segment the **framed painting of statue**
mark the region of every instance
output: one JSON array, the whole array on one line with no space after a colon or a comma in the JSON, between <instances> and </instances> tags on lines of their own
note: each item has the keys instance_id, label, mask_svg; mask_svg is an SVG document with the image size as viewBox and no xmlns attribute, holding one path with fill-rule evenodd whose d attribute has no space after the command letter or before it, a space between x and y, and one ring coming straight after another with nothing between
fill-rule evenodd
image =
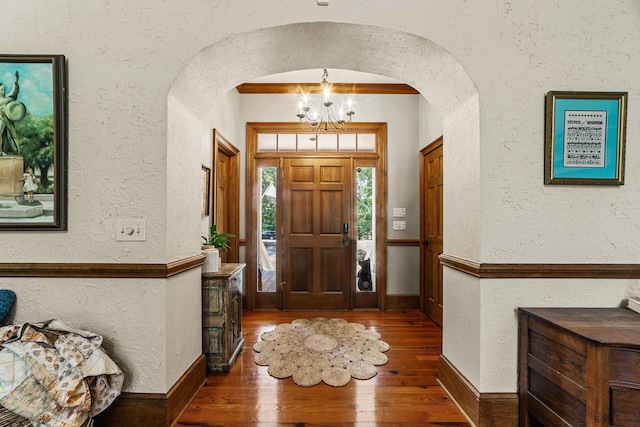
<instances>
[{"instance_id":1,"label":"framed painting of statue","mask_svg":"<svg viewBox=\"0 0 640 427\"><path fill-rule=\"evenodd\" d=\"M67 229L67 187L66 76L65 57L61 55L0 55L0 230L41 230L62 231Z\"/></svg>"}]
</instances>

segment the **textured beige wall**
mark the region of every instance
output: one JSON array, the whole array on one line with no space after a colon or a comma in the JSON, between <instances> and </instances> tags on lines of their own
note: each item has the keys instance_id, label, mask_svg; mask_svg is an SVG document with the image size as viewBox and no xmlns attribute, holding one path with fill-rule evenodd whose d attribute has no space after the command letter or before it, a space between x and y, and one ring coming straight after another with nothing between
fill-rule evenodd
<instances>
[{"instance_id":1,"label":"textured beige wall","mask_svg":"<svg viewBox=\"0 0 640 427\"><path fill-rule=\"evenodd\" d=\"M268 74L306 68L344 68L384 75L413 85L442 114L446 148L445 253L480 262L637 262L640 244L636 237L640 222L637 149L631 142L627 147L626 184L622 187L551 187L543 185L543 99L548 90L630 91L628 141L638 140L636 97L640 88L638 3L624 0L607 6L575 0L526 2L453 0L436 2L356 0L318 8L313 0L247 1L215 1L97 0L93 2L17 0L3 2L3 53L63 53L69 60L69 231L62 233L0 232L2 262L167 262L198 253L200 229L198 182L203 141L210 137L211 127L221 127L211 113L216 101L237 84ZM71 314L73 326L105 331L129 375L126 391L165 392L197 357L198 338L196 331L181 343L187 351L168 355L169 340L180 330L199 330L195 318L179 316L184 307L197 307L197 275L186 275L183 284L173 280L128 281L122 280L2 279L19 294L18 320L30 320L41 313L64 320L67 311L86 302L101 307L90 315ZM549 288L534 286L518 287L518 298L493 301L497 289L511 292L510 279L485 288L482 281L446 281L454 296L445 301L445 319L454 316L455 322L445 323L446 356L483 392L511 391L516 385L512 354L516 344L515 330L495 329L497 319L514 319L515 304L553 303L596 305L613 303L608 286L575 287L587 293L565 292L577 283L549 280ZM114 241L117 218L146 218L147 242L126 244ZM483 302L470 318L455 313L466 308L465 287L475 285L472 294ZM455 345L470 326L480 325L471 352ZM611 281L617 297L635 283Z\"/></svg>"}]
</instances>

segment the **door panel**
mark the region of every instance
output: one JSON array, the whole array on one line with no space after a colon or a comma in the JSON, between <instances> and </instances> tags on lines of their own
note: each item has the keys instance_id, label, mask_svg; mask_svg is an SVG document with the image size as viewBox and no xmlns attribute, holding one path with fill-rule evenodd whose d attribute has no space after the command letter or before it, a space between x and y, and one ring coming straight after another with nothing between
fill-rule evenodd
<instances>
[{"instance_id":1,"label":"door panel","mask_svg":"<svg viewBox=\"0 0 640 427\"><path fill-rule=\"evenodd\" d=\"M313 265L313 250L308 248L290 248L291 255L290 260L291 271L290 290L294 292L308 292L312 291L310 287L312 283L308 278L308 273L310 272Z\"/></svg>"},{"instance_id":2,"label":"door panel","mask_svg":"<svg viewBox=\"0 0 640 427\"><path fill-rule=\"evenodd\" d=\"M442 326L443 307L443 268L438 257L443 252L443 160L442 139L441 137L422 151L423 157L422 162L421 175L423 225L422 240L423 244L421 252L422 262L422 273L421 294L423 303L421 308L424 313L434 320L438 325Z\"/></svg>"},{"instance_id":3,"label":"door panel","mask_svg":"<svg viewBox=\"0 0 640 427\"><path fill-rule=\"evenodd\" d=\"M314 210L313 201L313 191L307 190L298 190L291 193L292 205L296 209L295 214L290 218L291 229L291 233L296 235L313 234L313 214Z\"/></svg>"},{"instance_id":4,"label":"door panel","mask_svg":"<svg viewBox=\"0 0 640 427\"><path fill-rule=\"evenodd\" d=\"M340 247L338 248L325 248L321 249L321 266L325 273L322 277L322 292L341 292L343 288L341 273L347 267L343 265L343 254L344 250Z\"/></svg>"},{"instance_id":5,"label":"door panel","mask_svg":"<svg viewBox=\"0 0 640 427\"><path fill-rule=\"evenodd\" d=\"M350 240L343 244L343 225L351 222L352 185L349 159L313 158L288 158L284 160L283 175L283 269L283 309L351 309L352 245Z\"/></svg>"},{"instance_id":6,"label":"door panel","mask_svg":"<svg viewBox=\"0 0 640 427\"><path fill-rule=\"evenodd\" d=\"M343 219L341 213L344 209L343 191L320 191L320 208L321 212L320 217L320 234L325 235L334 235L342 233L342 229ZM349 222L347 219L345 222Z\"/></svg>"}]
</instances>

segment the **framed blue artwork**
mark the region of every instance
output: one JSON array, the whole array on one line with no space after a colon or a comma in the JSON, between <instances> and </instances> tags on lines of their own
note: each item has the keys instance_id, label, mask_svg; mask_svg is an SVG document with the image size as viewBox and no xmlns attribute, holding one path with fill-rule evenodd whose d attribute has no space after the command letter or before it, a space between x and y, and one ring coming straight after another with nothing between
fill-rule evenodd
<instances>
[{"instance_id":1,"label":"framed blue artwork","mask_svg":"<svg viewBox=\"0 0 640 427\"><path fill-rule=\"evenodd\" d=\"M569 92L551 91L546 94L545 105L545 184L604 185L624 185L624 163L626 132L627 92Z\"/></svg>"},{"instance_id":2,"label":"framed blue artwork","mask_svg":"<svg viewBox=\"0 0 640 427\"><path fill-rule=\"evenodd\" d=\"M0 230L40 230L63 231L67 229L67 179L66 84L65 57L61 55L0 55Z\"/></svg>"}]
</instances>

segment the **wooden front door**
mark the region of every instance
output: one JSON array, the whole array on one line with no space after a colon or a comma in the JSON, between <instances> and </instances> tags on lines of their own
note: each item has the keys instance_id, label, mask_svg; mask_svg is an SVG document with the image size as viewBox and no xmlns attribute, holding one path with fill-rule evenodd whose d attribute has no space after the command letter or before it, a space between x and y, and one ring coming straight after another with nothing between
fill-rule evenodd
<instances>
[{"instance_id":1,"label":"wooden front door","mask_svg":"<svg viewBox=\"0 0 640 427\"><path fill-rule=\"evenodd\" d=\"M421 235L422 239L421 254L421 310L437 324L442 327L443 307L443 268L438 257L443 251L443 161L442 136L421 151L422 156L421 171Z\"/></svg>"},{"instance_id":2,"label":"wooden front door","mask_svg":"<svg viewBox=\"0 0 640 427\"><path fill-rule=\"evenodd\" d=\"M354 282L353 263L355 256L354 250L352 218L352 190L350 160L337 158L285 158L283 170L283 261L282 308L286 310L338 310L351 308L352 286Z\"/></svg>"}]
</instances>

